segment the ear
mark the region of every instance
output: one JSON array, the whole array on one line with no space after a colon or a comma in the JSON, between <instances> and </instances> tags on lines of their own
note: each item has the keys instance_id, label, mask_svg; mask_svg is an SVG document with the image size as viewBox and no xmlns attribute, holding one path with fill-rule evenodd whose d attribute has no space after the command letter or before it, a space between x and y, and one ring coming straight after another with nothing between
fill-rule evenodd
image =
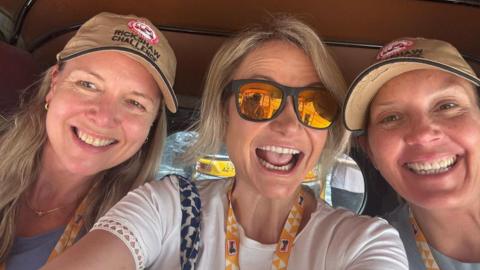
<instances>
[{"instance_id":1,"label":"ear","mask_svg":"<svg viewBox=\"0 0 480 270\"><path fill-rule=\"evenodd\" d=\"M369 144L368 139L368 135L361 135L357 137L356 136L356 141L360 146L364 153L366 153L369 159L374 166L376 169L377 167L375 163L375 159L373 157Z\"/></svg>"},{"instance_id":2,"label":"ear","mask_svg":"<svg viewBox=\"0 0 480 270\"><path fill-rule=\"evenodd\" d=\"M57 63L55 66L53 66L49 73L50 78L51 76L50 84L50 88L45 98L45 100L48 104L49 103L55 93L58 80L59 72L59 67Z\"/></svg>"}]
</instances>

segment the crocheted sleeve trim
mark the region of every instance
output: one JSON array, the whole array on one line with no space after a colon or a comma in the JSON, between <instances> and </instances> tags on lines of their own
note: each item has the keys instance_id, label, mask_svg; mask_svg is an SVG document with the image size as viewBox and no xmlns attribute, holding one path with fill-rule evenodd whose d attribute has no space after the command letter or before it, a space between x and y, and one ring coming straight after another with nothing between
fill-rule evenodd
<instances>
[{"instance_id":1,"label":"crocheted sleeve trim","mask_svg":"<svg viewBox=\"0 0 480 270\"><path fill-rule=\"evenodd\" d=\"M101 219L95 224L91 230L102 230L107 231L113 234L119 238L129 249L135 261L136 269L140 269L140 270L145 268L145 262L144 257L141 251L140 246L137 239L134 235L129 229L129 228L117 221L106 218L105 219Z\"/></svg>"}]
</instances>

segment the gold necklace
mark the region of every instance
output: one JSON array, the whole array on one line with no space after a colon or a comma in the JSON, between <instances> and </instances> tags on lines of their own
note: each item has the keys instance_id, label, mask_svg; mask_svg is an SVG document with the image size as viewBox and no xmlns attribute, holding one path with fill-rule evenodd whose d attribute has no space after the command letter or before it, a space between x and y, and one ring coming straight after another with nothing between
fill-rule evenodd
<instances>
[{"instance_id":1,"label":"gold necklace","mask_svg":"<svg viewBox=\"0 0 480 270\"><path fill-rule=\"evenodd\" d=\"M58 207L52 209L46 210L40 210L36 209L30 205L29 201L25 198L24 200L27 207L32 211L39 217L42 217L48 215L57 211L64 208L70 204L72 204L71 203Z\"/></svg>"}]
</instances>

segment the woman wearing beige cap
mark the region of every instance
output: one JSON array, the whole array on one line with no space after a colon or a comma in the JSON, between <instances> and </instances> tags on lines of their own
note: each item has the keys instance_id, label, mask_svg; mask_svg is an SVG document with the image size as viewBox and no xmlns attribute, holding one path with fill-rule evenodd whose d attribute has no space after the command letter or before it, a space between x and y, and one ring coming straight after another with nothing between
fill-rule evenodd
<instances>
[{"instance_id":1,"label":"woman wearing beige cap","mask_svg":"<svg viewBox=\"0 0 480 270\"><path fill-rule=\"evenodd\" d=\"M236 171L235 178L198 183L200 197L192 200L202 202L200 234L181 235L190 228L183 226L180 204L186 202L178 192L183 183L179 177L170 176L158 182L149 183L129 194L101 219L90 233L75 246L53 262L49 269L201 269L205 270L232 269L264 270L279 269L407 269L407 262L398 233L382 219L357 216L346 210L334 210L300 186L306 173L320 163L326 171L331 167L334 159L344 151L349 135L337 117L346 89L340 74L326 48L312 29L296 19L281 16L268 24L240 34L223 45L212 61L206 83L202 106L197 145L190 149L192 156L216 153L221 144L225 144ZM200 238L200 246L183 256L181 242L184 238L193 242Z\"/></svg>"},{"instance_id":2,"label":"woman wearing beige cap","mask_svg":"<svg viewBox=\"0 0 480 270\"><path fill-rule=\"evenodd\" d=\"M107 13L101 13L85 23L57 56L58 63L47 70L34 95L19 111L0 126L0 219L0 269L38 269L48 260L55 257L75 242L90 229L95 221L130 190L153 178L160 156L166 131L165 104L170 111L176 112L176 101L172 88L175 72L176 59L164 36L146 19L133 16L123 16Z\"/></svg>"},{"instance_id":3,"label":"woman wearing beige cap","mask_svg":"<svg viewBox=\"0 0 480 270\"><path fill-rule=\"evenodd\" d=\"M410 269L480 269L480 115L478 90L480 80L454 47L443 41L414 38L404 38L386 45L379 53L378 62L360 74L351 87L345 108L345 121L347 128L353 131L364 131L358 139L376 168L406 202L388 216L389 221L399 230L407 252Z\"/></svg>"}]
</instances>

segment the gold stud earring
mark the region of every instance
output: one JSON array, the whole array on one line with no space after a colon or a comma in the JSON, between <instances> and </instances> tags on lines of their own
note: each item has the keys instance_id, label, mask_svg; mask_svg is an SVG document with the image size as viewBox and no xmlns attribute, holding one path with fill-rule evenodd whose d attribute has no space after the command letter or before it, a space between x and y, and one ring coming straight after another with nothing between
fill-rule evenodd
<instances>
[{"instance_id":1,"label":"gold stud earring","mask_svg":"<svg viewBox=\"0 0 480 270\"><path fill-rule=\"evenodd\" d=\"M48 101L47 103L46 101L44 107L46 111L48 111L49 105Z\"/></svg>"}]
</instances>

